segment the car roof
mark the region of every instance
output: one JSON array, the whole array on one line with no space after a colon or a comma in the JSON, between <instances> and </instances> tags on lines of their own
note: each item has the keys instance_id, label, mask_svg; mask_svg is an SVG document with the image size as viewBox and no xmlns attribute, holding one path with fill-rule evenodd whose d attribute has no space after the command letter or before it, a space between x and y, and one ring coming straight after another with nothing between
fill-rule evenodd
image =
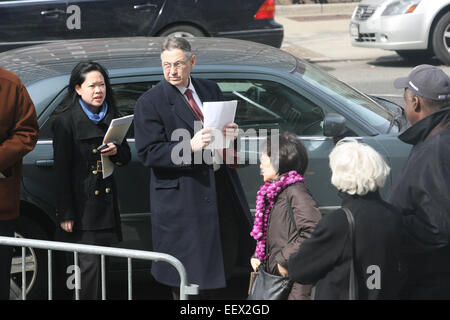
<instances>
[{"instance_id":1,"label":"car roof","mask_svg":"<svg viewBox=\"0 0 450 320\"><path fill-rule=\"evenodd\" d=\"M92 60L101 63L114 76L114 70L133 68L140 68L144 67L161 69L160 54L161 45L165 38L151 37L134 37L130 38L118 38L98 39L79 41L61 41L28 47L20 48L0 53L0 66L17 74L26 85L33 83L46 78L70 74L73 67L80 61ZM209 65L221 66L226 69L245 66L275 69L280 72L291 72L295 70L299 61L287 52L265 45L246 41L221 38L189 38L193 52L197 55L196 66Z\"/></svg>"}]
</instances>

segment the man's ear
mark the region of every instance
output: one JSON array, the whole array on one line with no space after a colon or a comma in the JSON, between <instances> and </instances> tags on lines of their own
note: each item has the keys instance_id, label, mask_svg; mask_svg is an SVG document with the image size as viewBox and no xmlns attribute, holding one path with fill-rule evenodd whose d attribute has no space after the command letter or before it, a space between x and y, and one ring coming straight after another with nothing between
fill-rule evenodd
<instances>
[{"instance_id":1,"label":"man's ear","mask_svg":"<svg viewBox=\"0 0 450 320\"><path fill-rule=\"evenodd\" d=\"M423 102L422 102L420 97L416 95L414 95L412 99L413 104L413 108L414 112L419 113L422 111L423 107Z\"/></svg>"},{"instance_id":2,"label":"man's ear","mask_svg":"<svg viewBox=\"0 0 450 320\"><path fill-rule=\"evenodd\" d=\"M195 65L196 61L196 56L194 55L192 55L190 59L191 63L191 64L192 69Z\"/></svg>"}]
</instances>

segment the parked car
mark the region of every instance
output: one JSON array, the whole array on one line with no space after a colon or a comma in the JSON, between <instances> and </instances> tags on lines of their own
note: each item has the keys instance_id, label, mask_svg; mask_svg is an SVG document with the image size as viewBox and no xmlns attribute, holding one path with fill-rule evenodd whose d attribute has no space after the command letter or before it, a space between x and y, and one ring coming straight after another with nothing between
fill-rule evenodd
<instances>
[{"instance_id":1,"label":"parked car","mask_svg":"<svg viewBox=\"0 0 450 320\"><path fill-rule=\"evenodd\" d=\"M354 11L350 23L350 33L353 46L394 50L402 57L409 60L418 60L435 56L445 64L450 65L450 0L435 0L431 1L421 0L362 0Z\"/></svg>"},{"instance_id":2,"label":"parked car","mask_svg":"<svg viewBox=\"0 0 450 320\"><path fill-rule=\"evenodd\" d=\"M11 0L9 1L0 1L0 51L23 46L62 40L119 37L180 35L185 36L225 37L253 41L281 48L283 37L283 26L274 21L275 4L274 0L129 0L68 0L24 1Z\"/></svg>"},{"instance_id":3,"label":"parked car","mask_svg":"<svg viewBox=\"0 0 450 320\"><path fill-rule=\"evenodd\" d=\"M310 161L305 175L307 183L323 214L341 206L336 191L330 183L331 175L328 164L328 155L337 140L349 135L372 146L385 157L392 169L392 173L383 192L388 189L411 149L397 138L397 134L405 128L406 121L400 107L386 100L376 100L356 90L314 66L279 49L251 42L229 39L194 38L190 41L198 58L192 76L211 79L217 82L227 99L239 101L235 120L243 131L239 152L241 159L246 159L246 165L238 170L250 208L254 211L256 191L263 182L257 160L258 150L254 148L264 136L264 132L273 129L288 130L298 135L308 150ZM23 159L23 181L18 236L29 238L51 239L55 229L55 191L57 187L54 176L51 122L64 106L70 73L75 64L81 60L91 59L104 65L109 71L119 110L123 115L133 114L136 101L140 95L157 84L163 77L159 51L163 38L146 38L142 37L55 43L12 50L0 54L0 65L18 74L26 86L36 107L40 129L40 137L35 149ZM116 171L124 241L119 245L124 248L152 250L149 202L149 170L138 161L134 144L134 133L131 127L127 137L132 153L132 162ZM27 254L27 276L30 297L38 295L46 288L46 253L30 249ZM13 277L15 292L20 297L21 280L20 256L14 259ZM114 261L113 271L126 271L126 259ZM132 263L134 271L147 270L150 265L137 261Z\"/></svg>"}]
</instances>

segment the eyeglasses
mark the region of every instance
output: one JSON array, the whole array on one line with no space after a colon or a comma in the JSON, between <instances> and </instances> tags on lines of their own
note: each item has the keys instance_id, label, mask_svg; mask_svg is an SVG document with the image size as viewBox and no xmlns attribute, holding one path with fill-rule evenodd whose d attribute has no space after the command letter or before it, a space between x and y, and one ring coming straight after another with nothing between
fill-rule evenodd
<instances>
[{"instance_id":1,"label":"eyeglasses","mask_svg":"<svg viewBox=\"0 0 450 320\"><path fill-rule=\"evenodd\" d=\"M176 62L172 64L167 62L165 62L161 65L163 65L163 69L171 69L173 66L176 69L181 69L185 67L187 62L188 61L176 61Z\"/></svg>"}]
</instances>

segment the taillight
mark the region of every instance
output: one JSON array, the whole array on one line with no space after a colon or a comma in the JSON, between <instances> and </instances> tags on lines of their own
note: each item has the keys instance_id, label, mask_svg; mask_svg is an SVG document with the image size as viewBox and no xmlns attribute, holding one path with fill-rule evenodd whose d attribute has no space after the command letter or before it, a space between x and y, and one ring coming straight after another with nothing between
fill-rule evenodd
<instances>
[{"instance_id":1,"label":"taillight","mask_svg":"<svg viewBox=\"0 0 450 320\"><path fill-rule=\"evenodd\" d=\"M274 19L275 13L275 0L266 0L261 6L257 12L254 17L256 19L254 20L265 19Z\"/></svg>"}]
</instances>

